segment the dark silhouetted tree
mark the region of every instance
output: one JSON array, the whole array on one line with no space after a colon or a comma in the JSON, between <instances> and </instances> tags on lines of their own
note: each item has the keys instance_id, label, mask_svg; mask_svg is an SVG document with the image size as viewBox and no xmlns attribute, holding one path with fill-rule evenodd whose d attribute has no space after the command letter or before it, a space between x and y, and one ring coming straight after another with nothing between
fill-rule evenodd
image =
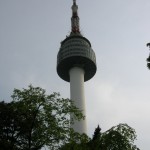
<instances>
[{"instance_id":1,"label":"dark silhouetted tree","mask_svg":"<svg viewBox=\"0 0 150 150\"><path fill-rule=\"evenodd\" d=\"M147 66L150 70L150 54L149 57L147 59ZM150 50L150 43L147 43L147 48L148 46Z\"/></svg>"},{"instance_id":2,"label":"dark silhouetted tree","mask_svg":"<svg viewBox=\"0 0 150 150\"><path fill-rule=\"evenodd\" d=\"M98 127L95 129L92 141L99 140L101 137L101 129L98 124Z\"/></svg>"}]
</instances>

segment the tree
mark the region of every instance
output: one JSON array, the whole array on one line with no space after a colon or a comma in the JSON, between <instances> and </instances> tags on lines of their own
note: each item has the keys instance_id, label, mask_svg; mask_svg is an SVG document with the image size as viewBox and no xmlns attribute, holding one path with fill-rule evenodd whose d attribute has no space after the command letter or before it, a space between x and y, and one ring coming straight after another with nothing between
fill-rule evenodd
<instances>
[{"instance_id":1,"label":"tree","mask_svg":"<svg viewBox=\"0 0 150 150\"><path fill-rule=\"evenodd\" d=\"M17 124L18 121L13 122L15 121L13 120L17 120L16 115L17 117L17 113L14 111L12 105L13 105L12 101L11 103L6 103L3 101L1 102L0 103L0 146L2 150L5 149L14 149L14 148L16 149L15 145L12 143L16 142L14 137L16 136L14 132L15 131L17 132L18 131Z\"/></svg>"},{"instance_id":2,"label":"tree","mask_svg":"<svg viewBox=\"0 0 150 150\"><path fill-rule=\"evenodd\" d=\"M147 66L149 70L150 68L150 54L149 57L147 59Z\"/></svg>"},{"instance_id":3,"label":"tree","mask_svg":"<svg viewBox=\"0 0 150 150\"><path fill-rule=\"evenodd\" d=\"M72 113L77 120L84 119L84 117L79 109L74 106L72 102L68 99L64 99L60 97L58 93L54 93L50 95L46 94L44 89L30 85L28 89L23 89L21 90L15 89L12 96L12 102L8 103L4 102L5 101L0 102L0 150L40 150L43 146L48 146L50 150L87 150L139 150L134 144L136 137L135 130L126 124L120 124L111 128L105 132L101 132L101 128L99 126L96 128L92 139L90 139L87 135L83 134L81 135L70 128L70 124L75 120L70 120L70 113Z\"/></svg>"},{"instance_id":4,"label":"tree","mask_svg":"<svg viewBox=\"0 0 150 150\"><path fill-rule=\"evenodd\" d=\"M98 124L98 127L95 129L92 141L99 140L101 136L101 129Z\"/></svg>"},{"instance_id":5,"label":"tree","mask_svg":"<svg viewBox=\"0 0 150 150\"><path fill-rule=\"evenodd\" d=\"M87 144L89 148L89 150L96 150L100 149L101 145L101 138L102 136L101 129L98 124L98 127L95 129L94 134L92 140L90 140Z\"/></svg>"},{"instance_id":6,"label":"tree","mask_svg":"<svg viewBox=\"0 0 150 150\"><path fill-rule=\"evenodd\" d=\"M70 128L70 124L73 123L73 120L70 121L70 112L74 115L77 120L84 119L84 117L79 109L75 107L71 100L67 99L60 98L60 96L57 92L50 95L46 95L45 90L41 88L30 85L28 89L23 89L21 90L15 89L12 96L12 102L8 103L4 102L0 102L0 146L2 150L38 150L47 145L51 150L56 149L60 147L65 143L70 140L70 133L75 134L75 132Z\"/></svg>"},{"instance_id":7,"label":"tree","mask_svg":"<svg viewBox=\"0 0 150 150\"><path fill-rule=\"evenodd\" d=\"M149 70L150 68L150 54L149 57L147 59L147 66ZM150 43L147 43L147 48L148 46L150 50Z\"/></svg>"},{"instance_id":8,"label":"tree","mask_svg":"<svg viewBox=\"0 0 150 150\"><path fill-rule=\"evenodd\" d=\"M64 146L66 146L65 149L60 149L63 150L140 150L134 144L135 138L136 140L136 135L135 130L126 124L120 124L116 126L115 126L108 130L102 133L101 130L101 128L99 126L96 128L92 139L87 139L90 141L84 141L86 140L79 142L81 143L71 143Z\"/></svg>"},{"instance_id":9,"label":"tree","mask_svg":"<svg viewBox=\"0 0 150 150\"><path fill-rule=\"evenodd\" d=\"M126 124L120 124L118 125L113 127L107 131L103 133L100 139L100 146L102 150L139 150L139 148L137 148L134 144L135 138L136 140L136 135L135 130Z\"/></svg>"}]
</instances>

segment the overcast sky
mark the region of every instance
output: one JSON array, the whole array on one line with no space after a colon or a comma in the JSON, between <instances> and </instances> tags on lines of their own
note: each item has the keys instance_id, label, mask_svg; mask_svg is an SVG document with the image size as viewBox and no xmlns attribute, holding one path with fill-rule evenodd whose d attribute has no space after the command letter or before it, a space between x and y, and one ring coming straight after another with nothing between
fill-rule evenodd
<instances>
[{"instance_id":1,"label":"overcast sky","mask_svg":"<svg viewBox=\"0 0 150 150\"><path fill-rule=\"evenodd\" d=\"M150 72L146 66L146 59L150 53L145 44L150 41L150 0L77 0L79 8L80 24L82 34L91 41L92 47L96 53L97 63L97 73L92 79L85 83L85 91L88 126L88 135L92 136L95 128L99 124L103 131L120 123L126 123L135 129L138 135L136 143L141 150L148 150L150 141ZM61 96L65 98L70 97L69 84L58 77L56 70L56 59L60 44L70 32L70 21L72 0L0 0L0 99L9 101L14 88L26 88L30 84L44 88L49 94L53 92L60 92Z\"/></svg>"}]
</instances>

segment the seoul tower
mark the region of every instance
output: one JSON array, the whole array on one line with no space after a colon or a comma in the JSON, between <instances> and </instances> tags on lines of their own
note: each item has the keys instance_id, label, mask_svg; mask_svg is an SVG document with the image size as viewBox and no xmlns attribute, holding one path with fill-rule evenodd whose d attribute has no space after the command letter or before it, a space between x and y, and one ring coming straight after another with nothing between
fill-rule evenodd
<instances>
[{"instance_id":1,"label":"seoul tower","mask_svg":"<svg viewBox=\"0 0 150 150\"><path fill-rule=\"evenodd\" d=\"M61 78L66 81L71 83L70 84L70 99L73 100L74 104L81 110L84 116L86 116L84 89L84 82L85 82L91 79L95 74L97 69L96 64L96 57L94 52L92 49L90 41L81 34L80 29L79 22L78 9L78 5L76 4L76 0L73 0L72 10L71 25L71 30L70 35L65 38L61 43L61 44L57 57L57 72L60 77ZM76 132L83 133L87 133L86 117L84 118L86 119L79 121L75 121L72 127Z\"/></svg>"}]
</instances>

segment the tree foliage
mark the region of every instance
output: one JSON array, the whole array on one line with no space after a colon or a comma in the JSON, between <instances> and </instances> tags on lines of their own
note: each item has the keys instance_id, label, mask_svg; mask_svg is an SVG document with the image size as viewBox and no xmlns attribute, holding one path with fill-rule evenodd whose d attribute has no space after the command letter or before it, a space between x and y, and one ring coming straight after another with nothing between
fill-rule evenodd
<instances>
[{"instance_id":1,"label":"tree foliage","mask_svg":"<svg viewBox=\"0 0 150 150\"><path fill-rule=\"evenodd\" d=\"M75 132L70 129L70 124L74 122L70 122L70 113L74 114L77 119L79 120L84 118L81 112L73 104L69 99L60 98L58 93L54 93L50 95L46 94L44 89L30 85L28 89L23 89L21 90L15 89L12 96L12 102L8 103L4 102L0 102L0 146L2 150L7 150L5 149L12 150L36 150L40 149L45 146L48 146L51 150L60 148L59 147L63 144L70 140L70 133L75 134Z\"/></svg>"},{"instance_id":2,"label":"tree foliage","mask_svg":"<svg viewBox=\"0 0 150 150\"><path fill-rule=\"evenodd\" d=\"M74 106L72 102L68 99L60 98L60 96L57 92L50 95L47 95L44 89L30 85L27 89L23 89L21 90L15 89L12 95L12 100L9 104L3 101L0 102L0 150L39 150L46 145L51 150L114 150L139 150L134 144L136 137L135 130L126 124L119 124L104 132L102 132L99 126L96 128L92 139L91 140L87 135L74 132L74 130L70 128L70 124L72 124L74 120L70 120L70 113L72 113L77 120L84 119L84 117L79 109Z\"/></svg>"},{"instance_id":3,"label":"tree foliage","mask_svg":"<svg viewBox=\"0 0 150 150\"><path fill-rule=\"evenodd\" d=\"M135 130L126 124L120 124L118 125L113 127L107 131L103 133L100 139L101 143L100 141L100 146L102 150L139 150L134 144L135 139L136 141L136 135Z\"/></svg>"},{"instance_id":4,"label":"tree foliage","mask_svg":"<svg viewBox=\"0 0 150 150\"><path fill-rule=\"evenodd\" d=\"M149 57L147 59L147 66L149 70L150 68L150 54Z\"/></svg>"},{"instance_id":5,"label":"tree foliage","mask_svg":"<svg viewBox=\"0 0 150 150\"><path fill-rule=\"evenodd\" d=\"M150 53L149 56L147 59L147 66L149 70L150 68ZM147 48L148 46L150 50L150 43L147 43Z\"/></svg>"},{"instance_id":6,"label":"tree foliage","mask_svg":"<svg viewBox=\"0 0 150 150\"><path fill-rule=\"evenodd\" d=\"M135 138L136 140L136 135L135 130L126 124L120 124L116 126L115 126L108 130L102 133L101 130L101 128L99 126L96 128L92 139L90 139L84 138L87 140L84 140L79 143L70 143L64 146L61 150L140 150L134 144Z\"/></svg>"}]
</instances>

